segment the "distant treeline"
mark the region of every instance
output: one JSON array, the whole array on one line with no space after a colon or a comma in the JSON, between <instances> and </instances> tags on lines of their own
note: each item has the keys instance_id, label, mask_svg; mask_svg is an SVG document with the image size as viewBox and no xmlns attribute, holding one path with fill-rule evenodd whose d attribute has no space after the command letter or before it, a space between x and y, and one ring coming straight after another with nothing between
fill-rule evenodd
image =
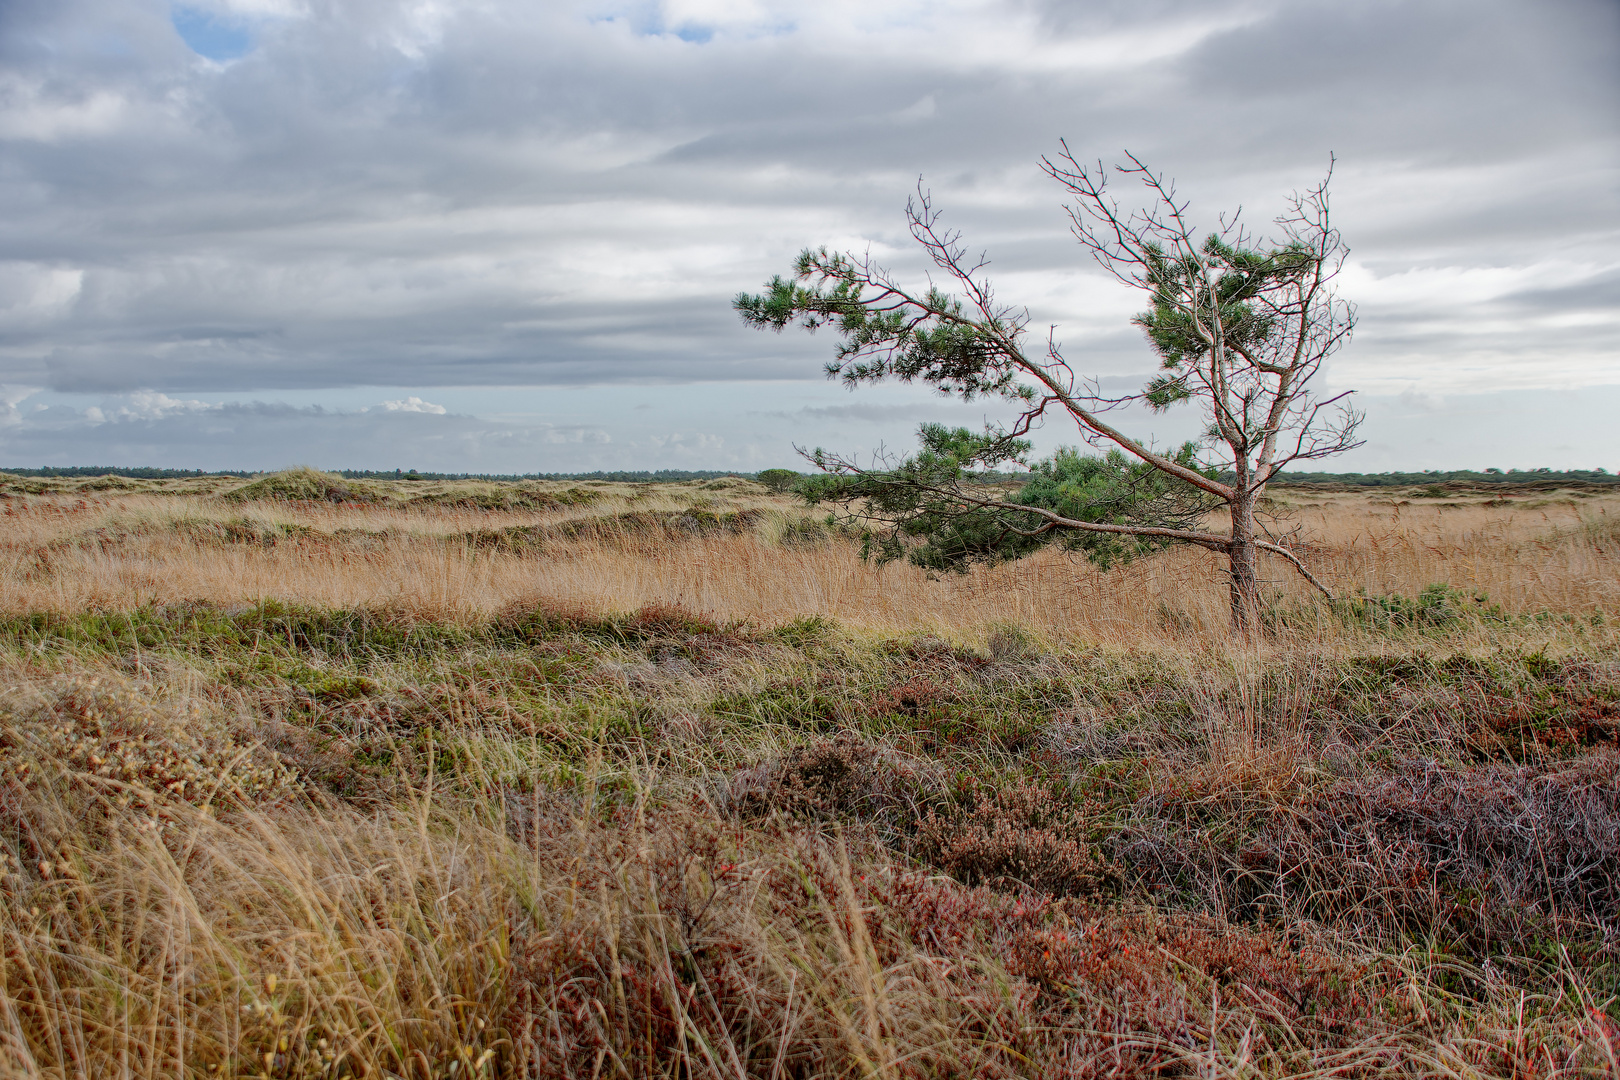
<instances>
[{"instance_id":1,"label":"distant treeline","mask_svg":"<svg viewBox=\"0 0 1620 1080\"><path fill-rule=\"evenodd\" d=\"M218 476L249 477L259 474L248 471L218 470L191 470L145 467L79 466L46 467L39 468L1 467L0 472L18 476L75 478L107 476L116 476L138 479L173 479Z\"/></svg>"},{"instance_id":2,"label":"distant treeline","mask_svg":"<svg viewBox=\"0 0 1620 1080\"><path fill-rule=\"evenodd\" d=\"M596 481L630 483L660 482L671 483L727 477L750 477L756 474L711 470L599 471L584 473L537 473L511 474L419 472L415 470L334 470L346 479L414 479L440 481L462 480L510 481L533 480L556 481Z\"/></svg>"},{"instance_id":3,"label":"distant treeline","mask_svg":"<svg viewBox=\"0 0 1620 1080\"><path fill-rule=\"evenodd\" d=\"M1283 483L1318 483L1368 487L1412 486L1450 483L1469 484L1533 484L1542 485L1563 483L1612 484L1620 483L1620 477L1603 469L1558 471L1543 468L1531 470L1512 470L1488 469L1481 471L1458 470L1448 471L1396 472L1373 474L1358 473L1292 472L1281 474L1277 479Z\"/></svg>"},{"instance_id":4,"label":"distant treeline","mask_svg":"<svg viewBox=\"0 0 1620 1080\"><path fill-rule=\"evenodd\" d=\"M1620 484L1620 476L1603 469L1558 471L1543 468L1531 470L1501 469L1376 473L1289 472L1280 475L1277 482L1330 484L1363 487L1402 487L1453 483L1468 484ZM449 481L460 480L511 481L534 480L574 482L595 481L627 483L673 483L729 477L754 478L758 473L714 470L600 471L585 473L535 473L513 474L419 472L415 470L343 470L333 470L346 479ZM252 477L263 473L238 470L192 470L143 467L85 466L46 467L38 468L4 468L0 471L18 476L75 478L111 475L139 479L177 479L210 476ZM1023 481L1025 473L984 473L975 478L988 483Z\"/></svg>"},{"instance_id":5,"label":"distant treeline","mask_svg":"<svg viewBox=\"0 0 1620 1080\"><path fill-rule=\"evenodd\" d=\"M508 474L420 472L416 470L359 470L342 469L330 471L347 479L450 481L462 480L513 481L522 480L636 482L678 482L713 479L730 476L751 477L756 474L715 470L601 471L586 473L540 473ZM179 479L212 476L250 477L264 475L263 471L223 470L192 470L143 467L87 466L46 467L37 468L13 467L0 468L0 472L18 476L76 478L105 476L109 475L137 479Z\"/></svg>"}]
</instances>

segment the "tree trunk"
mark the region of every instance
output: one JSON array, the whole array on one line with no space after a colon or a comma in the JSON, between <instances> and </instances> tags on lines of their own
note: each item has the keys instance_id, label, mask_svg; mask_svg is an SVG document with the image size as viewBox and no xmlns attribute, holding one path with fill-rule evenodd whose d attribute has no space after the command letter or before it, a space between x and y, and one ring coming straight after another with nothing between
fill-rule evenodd
<instances>
[{"instance_id":1,"label":"tree trunk","mask_svg":"<svg viewBox=\"0 0 1620 1080\"><path fill-rule=\"evenodd\" d=\"M1245 637L1251 637L1259 628L1260 602L1254 517L1255 493L1243 492L1230 504L1231 522L1231 541L1228 550L1232 624L1233 631Z\"/></svg>"}]
</instances>

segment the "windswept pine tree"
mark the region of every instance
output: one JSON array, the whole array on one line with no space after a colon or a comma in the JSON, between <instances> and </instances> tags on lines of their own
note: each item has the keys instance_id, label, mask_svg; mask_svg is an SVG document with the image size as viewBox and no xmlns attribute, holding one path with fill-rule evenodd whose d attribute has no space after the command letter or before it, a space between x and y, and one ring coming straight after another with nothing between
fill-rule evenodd
<instances>
[{"instance_id":1,"label":"windswept pine tree","mask_svg":"<svg viewBox=\"0 0 1620 1080\"><path fill-rule=\"evenodd\" d=\"M1126 210L1109 189L1110 169L1078 163L1067 147L1042 167L1074 198L1067 208L1075 237L1106 271L1143 294L1149 306L1136 317L1162 367L1138 393L1110 398L1075 371L1054 338L1039 350L1027 342L1028 311L1001 304L984 274L987 257L973 258L922 187L906 207L911 233L956 290L908 288L865 255L806 249L789 278L775 277L759 295L741 294L734 303L746 323L764 329L834 327L841 338L826 373L852 386L889 380L929 385L948 397L999 397L1021 407L1017 420L981 434L926 429L916 457L868 465L817 450L812 459L832 480L810 490L814 498L860 500L882 524L868 552L946 566L1018 557L1054 539L1084 547L1095 557L1114 558L1166 543L1190 543L1223 553L1229 561L1232 627L1245 635L1257 626L1260 553L1281 557L1325 593L1329 593L1292 549L1265 536L1254 514L1268 483L1285 468L1354 448L1360 416L1341 395L1323 398L1313 385L1323 363L1351 338L1355 310L1334 289L1348 249L1330 219L1329 178L1290 198L1269 239L1251 234L1236 214L1220 216L1213 232L1200 233L1174 186L1131 154L1113 172L1146 187L1146 206ZM1024 461L1031 427L1053 413L1070 417L1085 440L1117 454L1092 466L1064 456L1040 464L1027 494L1011 499L973 482L977 472ZM1108 410L1135 403L1160 411L1190 403L1202 409L1206 434L1196 443L1168 453L1108 422ZM1202 527L1205 509L1224 505L1231 523L1224 534Z\"/></svg>"}]
</instances>

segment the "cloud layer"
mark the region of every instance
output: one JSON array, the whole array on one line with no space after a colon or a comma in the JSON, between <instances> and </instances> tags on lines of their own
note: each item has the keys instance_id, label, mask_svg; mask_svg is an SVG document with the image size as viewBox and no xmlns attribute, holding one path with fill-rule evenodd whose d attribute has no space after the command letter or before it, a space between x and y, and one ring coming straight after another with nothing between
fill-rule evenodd
<instances>
[{"instance_id":1,"label":"cloud layer","mask_svg":"<svg viewBox=\"0 0 1620 1080\"><path fill-rule=\"evenodd\" d=\"M677 384L708 380L741 404L747 382L813 377L829 341L751 333L730 314L729 297L784 269L802 245L866 246L904 272L919 271L899 211L920 174L973 244L990 250L1001 293L1059 331L1079 369L1116 376L1150 366L1127 317L1140 304L1096 275L1064 232L1058 194L1034 166L1064 136L1079 155L1110 157L1126 146L1178 178L1204 220L1240 204L1259 223L1338 154L1334 207L1355 255L1344 288L1362 307L1359 338L1328 375L1335 385L1389 394L1568 388L1618 382L1620 10L1606 0L1361 3L996 2L689 0L536 4L515 0L10 0L0 21L0 383L114 399L47 418L23 411L0 431L0 451L14 464L43 449L24 432L142 429L205 466L255 431L345 430L348 447L380 439L409 464L415 424L435 423L446 447L511 443L514 469L559 429L494 419L501 387ZM376 409L274 405L278 393L414 387L372 395ZM658 415L672 442L638 441L651 468L701 450L680 415ZM490 387L486 407L435 412L437 387ZM735 445L753 438L739 422L707 434ZM580 428L612 429L607 413L570 418Z\"/></svg>"}]
</instances>

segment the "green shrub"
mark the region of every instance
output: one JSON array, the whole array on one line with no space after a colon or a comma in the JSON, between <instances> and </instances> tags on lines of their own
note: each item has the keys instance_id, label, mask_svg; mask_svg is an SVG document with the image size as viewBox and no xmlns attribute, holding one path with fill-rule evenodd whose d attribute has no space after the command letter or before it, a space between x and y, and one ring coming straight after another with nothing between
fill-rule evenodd
<instances>
[{"instance_id":1,"label":"green shrub","mask_svg":"<svg viewBox=\"0 0 1620 1080\"><path fill-rule=\"evenodd\" d=\"M791 470L777 468L764 470L756 475L757 481L774 492L783 493L790 492L802 478L801 474Z\"/></svg>"},{"instance_id":2,"label":"green shrub","mask_svg":"<svg viewBox=\"0 0 1620 1080\"><path fill-rule=\"evenodd\" d=\"M782 546L792 548L814 548L827 540L831 531L826 521L810 517L783 519L778 539Z\"/></svg>"},{"instance_id":3,"label":"green shrub","mask_svg":"<svg viewBox=\"0 0 1620 1080\"><path fill-rule=\"evenodd\" d=\"M1351 621L1363 622L1380 629L1412 628L1433 629L1450 627L1469 615L1498 621L1504 617L1500 605L1490 604L1488 596L1482 592L1472 594L1443 583L1435 583L1425 587L1416 597L1409 598L1397 593L1375 596L1360 595L1342 602L1342 611Z\"/></svg>"},{"instance_id":4,"label":"green shrub","mask_svg":"<svg viewBox=\"0 0 1620 1080\"><path fill-rule=\"evenodd\" d=\"M306 502L321 501L339 503L379 501L374 493L339 476L322 472L306 467L298 467L265 476L227 493L225 497L233 501L269 500Z\"/></svg>"}]
</instances>

